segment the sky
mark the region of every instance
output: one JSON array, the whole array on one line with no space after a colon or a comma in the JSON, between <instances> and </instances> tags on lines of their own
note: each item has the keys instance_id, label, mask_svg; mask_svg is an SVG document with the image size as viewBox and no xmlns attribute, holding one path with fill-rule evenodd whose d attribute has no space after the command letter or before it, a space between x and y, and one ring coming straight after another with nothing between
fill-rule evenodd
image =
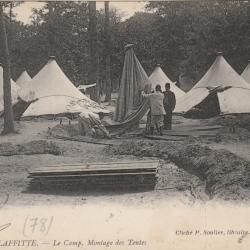
<instances>
[{"instance_id":1,"label":"sky","mask_svg":"<svg viewBox=\"0 0 250 250\"><path fill-rule=\"evenodd\" d=\"M118 2L114 2L110 1L110 8L113 7L117 8L120 12L124 14L124 18L128 18L134 14L134 13L139 11L143 11L146 4L145 2ZM17 20L24 22L26 24L30 23L30 18L29 18L32 12L32 8L39 8L43 6L45 4L42 2L26 2L15 8L14 12L17 14ZM104 2L97 2L97 9L103 8L104 6Z\"/></svg>"}]
</instances>

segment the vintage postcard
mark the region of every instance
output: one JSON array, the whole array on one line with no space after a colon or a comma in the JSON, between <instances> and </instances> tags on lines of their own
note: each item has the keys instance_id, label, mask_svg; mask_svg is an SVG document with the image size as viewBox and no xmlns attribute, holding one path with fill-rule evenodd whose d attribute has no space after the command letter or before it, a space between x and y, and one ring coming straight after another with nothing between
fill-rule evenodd
<instances>
[{"instance_id":1,"label":"vintage postcard","mask_svg":"<svg viewBox=\"0 0 250 250\"><path fill-rule=\"evenodd\" d=\"M95 250L109 249L132 250L195 250L250 249L250 40L250 1L201 1L168 1L0 1L0 220L0 249L72 249Z\"/></svg>"}]
</instances>

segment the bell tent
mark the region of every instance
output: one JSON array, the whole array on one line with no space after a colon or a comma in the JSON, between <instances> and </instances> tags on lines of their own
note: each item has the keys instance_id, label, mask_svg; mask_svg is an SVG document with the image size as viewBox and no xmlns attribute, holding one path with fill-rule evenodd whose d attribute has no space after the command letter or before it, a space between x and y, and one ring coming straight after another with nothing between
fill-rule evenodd
<instances>
[{"instance_id":1,"label":"bell tent","mask_svg":"<svg viewBox=\"0 0 250 250\"><path fill-rule=\"evenodd\" d=\"M23 71L16 81L16 83L20 88L24 88L29 82L31 79L31 78L27 72L28 71Z\"/></svg>"},{"instance_id":2,"label":"bell tent","mask_svg":"<svg viewBox=\"0 0 250 250\"><path fill-rule=\"evenodd\" d=\"M120 86L119 96L118 98L114 120L120 122L124 121L135 112L139 109L142 103L142 98L141 93L145 88L146 86L150 87L151 85L147 75L139 61L136 56L133 49L133 44L129 44L125 46L125 51L126 49L122 76Z\"/></svg>"},{"instance_id":3,"label":"bell tent","mask_svg":"<svg viewBox=\"0 0 250 250\"><path fill-rule=\"evenodd\" d=\"M174 112L188 112L193 108L197 108L202 109L207 111L211 117L211 114L215 115L220 113L224 114L241 113L250 113L250 86L228 63L221 54L220 54L207 72L195 86L178 101Z\"/></svg>"},{"instance_id":4,"label":"bell tent","mask_svg":"<svg viewBox=\"0 0 250 250\"><path fill-rule=\"evenodd\" d=\"M71 113L80 113L85 111L86 109L91 112L96 113L102 112L105 113L109 113L109 111L90 99L78 90L62 71L53 57L51 57L47 64L43 67L40 71L29 83L22 91L22 98L28 102L33 101L23 114L22 117L34 116L51 115L55 115Z\"/></svg>"},{"instance_id":5,"label":"bell tent","mask_svg":"<svg viewBox=\"0 0 250 250\"><path fill-rule=\"evenodd\" d=\"M245 80L246 82L250 84L250 59L249 62L247 66L244 70L241 75Z\"/></svg>"},{"instance_id":6,"label":"bell tent","mask_svg":"<svg viewBox=\"0 0 250 250\"><path fill-rule=\"evenodd\" d=\"M0 66L0 113L2 113L4 109L4 102L3 85L3 69L1 65ZM11 78L11 93L12 101L12 105L15 105L18 101L18 92L20 88L19 87Z\"/></svg>"},{"instance_id":7,"label":"bell tent","mask_svg":"<svg viewBox=\"0 0 250 250\"><path fill-rule=\"evenodd\" d=\"M170 83L170 90L174 92L176 97L176 99L178 99L185 94L184 93L184 92L173 83L163 71L160 66L161 65L157 65L152 73L149 78L150 81L152 85L152 89L155 89L155 86L159 84L161 87L162 91L165 91L165 85L166 83Z\"/></svg>"}]
</instances>

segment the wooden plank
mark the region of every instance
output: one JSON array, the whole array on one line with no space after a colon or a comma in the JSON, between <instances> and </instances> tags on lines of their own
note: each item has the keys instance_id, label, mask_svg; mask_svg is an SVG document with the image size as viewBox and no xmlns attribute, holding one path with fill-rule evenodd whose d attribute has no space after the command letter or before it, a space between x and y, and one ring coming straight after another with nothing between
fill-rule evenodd
<instances>
[{"instance_id":1,"label":"wooden plank","mask_svg":"<svg viewBox=\"0 0 250 250\"><path fill-rule=\"evenodd\" d=\"M65 186L65 183L56 183L52 182L40 183L42 182L35 183L31 183L30 187L32 187L32 190L36 189L36 188L40 190L43 189L48 189L56 187L58 187L61 189L67 189L72 187L76 187L77 189L77 191L85 191L90 190L94 188L105 188L112 187L112 191L113 191L118 187L130 188L135 187L145 187L154 188L156 184L155 181L150 181L152 182L144 182L140 183L132 182L128 184L129 183L119 183L119 185L110 183L101 183L97 184L93 183L92 185L87 185L81 184L80 187L84 189L80 190L79 189L79 185L77 182L73 183L70 185ZM46 186L46 187L43 186L47 185Z\"/></svg>"},{"instance_id":2,"label":"wooden plank","mask_svg":"<svg viewBox=\"0 0 250 250\"><path fill-rule=\"evenodd\" d=\"M74 183L79 182L77 183L87 184L100 183L114 185L121 183L129 184L130 183L136 182L140 183L147 182L152 182L156 181L157 178L154 176L145 177L140 179L138 178L127 178L127 176L125 176L125 177L117 179L107 179L106 177L104 178L57 178L59 179L43 178L35 179L30 182L30 184L37 183L50 183L63 183L67 185L70 185L70 183Z\"/></svg>"},{"instance_id":3,"label":"wooden plank","mask_svg":"<svg viewBox=\"0 0 250 250\"><path fill-rule=\"evenodd\" d=\"M98 166L109 165L107 166L114 165L119 165L142 164L146 164L159 163L159 160L137 160L133 161L129 161L113 162L97 162L89 163L85 163L86 166ZM48 165L51 166L82 166L83 163L78 163L74 164L58 164Z\"/></svg>"},{"instance_id":4,"label":"wooden plank","mask_svg":"<svg viewBox=\"0 0 250 250\"><path fill-rule=\"evenodd\" d=\"M35 170L29 173L47 172L50 171L96 171L115 170L136 169L156 169L159 164L159 160L153 160L151 161L144 161L124 162L119 162L99 163L92 163L84 165L80 164L71 164L53 165Z\"/></svg>"},{"instance_id":5,"label":"wooden plank","mask_svg":"<svg viewBox=\"0 0 250 250\"><path fill-rule=\"evenodd\" d=\"M213 131L178 131L171 130L167 131L163 131L163 135L174 136L184 136L184 137L192 135L216 135L216 132L212 130Z\"/></svg>"},{"instance_id":6,"label":"wooden plank","mask_svg":"<svg viewBox=\"0 0 250 250\"><path fill-rule=\"evenodd\" d=\"M64 170L60 169L56 170L58 169L40 171L35 171L28 173L32 176L35 175L39 175L49 173L51 174L56 173L77 173L79 174L84 173L88 174L87 173L91 174L92 173L118 173L135 172L140 172L144 171L145 172L149 172L156 171L156 168L151 168L149 169L122 169L124 170L118 169L114 170L110 169L92 170L80 170L74 169L70 170L68 169Z\"/></svg>"},{"instance_id":7,"label":"wooden plank","mask_svg":"<svg viewBox=\"0 0 250 250\"><path fill-rule=\"evenodd\" d=\"M99 175L104 174L113 174L111 173L118 174L125 174L132 173L130 174L139 173L137 174L145 172L150 173L156 173L156 169L151 169L153 170L144 171L146 170L136 171L122 171L124 172L118 171L107 171L95 172L97 171L89 172L71 171L56 171L50 172L36 173L32 173L28 176L32 177L36 177L49 175L53 176L58 175L81 175L85 174L88 175L95 174Z\"/></svg>"},{"instance_id":8,"label":"wooden plank","mask_svg":"<svg viewBox=\"0 0 250 250\"><path fill-rule=\"evenodd\" d=\"M186 137L177 137L177 138L174 136L168 136L170 135L166 136L166 135L161 136L147 135L144 137L152 140L158 140L173 141L181 141L186 140L184 139L188 137L188 136ZM197 137L201 136L208 137L213 137L217 135L212 134L210 135L190 135L190 136Z\"/></svg>"},{"instance_id":9,"label":"wooden plank","mask_svg":"<svg viewBox=\"0 0 250 250\"><path fill-rule=\"evenodd\" d=\"M156 169L150 169L152 170L144 171L146 170L136 171L122 171L124 172L118 171L97 171L99 172L93 171L88 172L72 171L59 171L36 173L32 173L28 176L31 178L34 178L42 176L49 176L47 175L53 176L60 175L64 176L75 175L107 175L112 174L117 175L128 174L132 174L151 173L156 173Z\"/></svg>"},{"instance_id":10,"label":"wooden plank","mask_svg":"<svg viewBox=\"0 0 250 250\"><path fill-rule=\"evenodd\" d=\"M38 173L55 172L114 172L135 171L151 171L156 169L158 167L152 167L142 168L144 167L119 168L114 169L110 168L98 168L100 169L94 168L90 169L80 168L72 168L66 167L68 168L46 168L35 171L37 170L35 170L29 173Z\"/></svg>"},{"instance_id":11,"label":"wooden plank","mask_svg":"<svg viewBox=\"0 0 250 250\"><path fill-rule=\"evenodd\" d=\"M149 176L144 176L141 178L139 178L143 176L134 176L128 178L128 176L120 176L120 178L115 178L114 180L113 176L108 178L105 176L106 177L94 178L93 177L87 178L56 178L58 179L50 178L42 178L34 179L30 181L30 185L41 184L45 184L49 183L57 185L58 184L67 185L72 185L76 183L78 183L82 185L96 185L100 184L109 185L113 185L126 184L128 185L132 183L138 184L143 183L152 183L156 182L157 179L155 175L147 175Z\"/></svg>"},{"instance_id":12,"label":"wooden plank","mask_svg":"<svg viewBox=\"0 0 250 250\"><path fill-rule=\"evenodd\" d=\"M117 143L111 142L107 142L103 140L99 140L94 138L85 137L81 136L77 137L69 137L63 136L53 135L54 138L64 140L76 141L81 142L94 144L105 145L114 146L112 145L117 145Z\"/></svg>"},{"instance_id":13,"label":"wooden plank","mask_svg":"<svg viewBox=\"0 0 250 250\"><path fill-rule=\"evenodd\" d=\"M34 176L28 176L28 178L56 178L73 177L79 177L79 178L83 177L87 177L104 176L128 176L133 175L137 176L144 175L155 175L155 172L139 172L141 173L135 172L137 173L115 173L97 174L81 174L77 175L72 174L62 175L50 175Z\"/></svg>"},{"instance_id":14,"label":"wooden plank","mask_svg":"<svg viewBox=\"0 0 250 250\"><path fill-rule=\"evenodd\" d=\"M213 126L208 126L210 125L205 126L189 125L177 125L175 126L174 126L173 130L176 131L187 131L185 130L192 131L209 131L218 130L224 127L219 125Z\"/></svg>"},{"instance_id":15,"label":"wooden plank","mask_svg":"<svg viewBox=\"0 0 250 250\"><path fill-rule=\"evenodd\" d=\"M126 174L124 175L91 175L81 176L77 175L69 176L59 176L61 175L55 176L41 176L33 178L32 179L31 181L42 180L46 180L65 181L71 181L77 180L81 181L98 180L104 180L116 182L122 179L128 181L134 179L153 179L157 178L155 174L153 173L145 173L142 175L133 174L131 175Z\"/></svg>"}]
</instances>

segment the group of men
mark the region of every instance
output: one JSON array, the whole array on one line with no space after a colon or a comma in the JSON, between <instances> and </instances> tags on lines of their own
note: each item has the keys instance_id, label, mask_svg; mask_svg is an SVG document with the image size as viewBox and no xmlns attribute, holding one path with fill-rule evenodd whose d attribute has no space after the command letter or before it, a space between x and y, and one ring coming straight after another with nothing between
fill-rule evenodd
<instances>
[{"instance_id":1,"label":"group of men","mask_svg":"<svg viewBox=\"0 0 250 250\"><path fill-rule=\"evenodd\" d=\"M161 136L163 133L163 129L171 130L172 126L172 113L174 109L176 104L176 100L175 95L170 89L170 83L165 83L165 90L163 93L160 85L156 85L154 92L147 94L143 92L142 93L143 96L149 99L150 106L150 110L148 114L147 125L148 125L150 134L154 134L154 128ZM93 137L101 137L110 138L110 134L105 127L102 119L105 115L103 113L99 113L99 115L86 112L82 112L79 117L79 128L82 135Z\"/></svg>"},{"instance_id":2,"label":"group of men","mask_svg":"<svg viewBox=\"0 0 250 250\"><path fill-rule=\"evenodd\" d=\"M160 85L156 85L155 89L156 90L152 93L147 94L143 92L142 93L143 96L149 99L150 105L150 110L148 115L148 119L147 123L149 123L149 128L150 134L151 134L155 133L154 132L155 127L157 131L161 136L163 133L163 129L170 130L172 129L172 113L174 109L176 104L176 100L175 95L170 89L170 83L166 83L165 86L165 90L163 93Z\"/></svg>"}]
</instances>

